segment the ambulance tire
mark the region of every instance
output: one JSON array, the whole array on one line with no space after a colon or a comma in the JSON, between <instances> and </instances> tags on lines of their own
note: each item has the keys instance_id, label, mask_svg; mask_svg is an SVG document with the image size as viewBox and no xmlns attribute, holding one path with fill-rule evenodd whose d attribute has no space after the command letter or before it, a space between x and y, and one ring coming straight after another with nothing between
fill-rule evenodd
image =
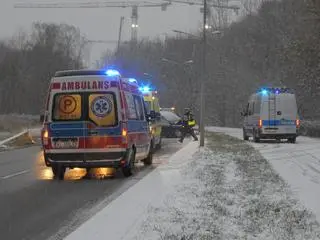
<instances>
[{"instance_id":1,"label":"ambulance tire","mask_svg":"<svg viewBox=\"0 0 320 240\"><path fill-rule=\"evenodd\" d=\"M149 152L149 153L146 159L143 160L144 165L147 166L152 165L153 161L153 151L151 151L151 148Z\"/></svg>"},{"instance_id":2,"label":"ambulance tire","mask_svg":"<svg viewBox=\"0 0 320 240\"><path fill-rule=\"evenodd\" d=\"M133 171L135 160L135 153L134 149L130 149L128 152L127 159L128 157L128 164L126 166L122 167L122 173L124 176L125 177L129 177L133 175Z\"/></svg>"},{"instance_id":3,"label":"ambulance tire","mask_svg":"<svg viewBox=\"0 0 320 240\"><path fill-rule=\"evenodd\" d=\"M260 139L256 131L257 130L253 130L253 140L255 143L259 143L260 141Z\"/></svg>"},{"instance_id":4,"label":"ambulance tire","mask_svg":"<svg viewBox=\"0 0 320 240\"><path fill-rule=\"evenodd\" d=\"M243 139L244 141L248 141L249 139L248 135L246 133L245 129L243 129Z\"/></svg>"},{"instance_id":5,"label":"ambulance tire","mask_svg":"<svg viewBox=\"0 0 320 240\"><path fill-rule=\"evenodd\" d=\"M66 167L58 165L52 165L51 167L54 177L54 179L63 180L64 178L65 173L66 169Z\"/></svg>"},{"instance_id":6,"label":"ambulance tire","mask_svg":"<svg viewBox=\"0 0 320 240\"><path fill-rule=\"evenodd\" d=\"M50 161L49 163L48 158L46 154L44 152L44 161L46 166L49 167L51 166Z\"/></svg>"}]
</instances>

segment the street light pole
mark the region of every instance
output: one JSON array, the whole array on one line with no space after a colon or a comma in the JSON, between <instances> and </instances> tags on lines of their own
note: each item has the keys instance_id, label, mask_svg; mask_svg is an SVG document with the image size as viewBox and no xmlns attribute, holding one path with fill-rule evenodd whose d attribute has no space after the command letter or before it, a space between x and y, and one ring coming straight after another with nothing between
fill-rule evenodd
<instances>
[{"instance_id":1,"label":"street light pole","mask_svg":"<svg viewBox=\"0 0 320 240\"><path fill-rule=\"evenodd\" d=\"M207 46L206 39L206 34L207 28L206 30L207 22L207 0L204 0L203 5L204 10L203 15L203 51L202 55L203 59L202 66L203 64L202 77L201 81L200 98L200 147L204 147L205 133L205 128L204 124L205 114L205 82L207 77L206 68L206 44Z\"/></svg>"}]
</instances>

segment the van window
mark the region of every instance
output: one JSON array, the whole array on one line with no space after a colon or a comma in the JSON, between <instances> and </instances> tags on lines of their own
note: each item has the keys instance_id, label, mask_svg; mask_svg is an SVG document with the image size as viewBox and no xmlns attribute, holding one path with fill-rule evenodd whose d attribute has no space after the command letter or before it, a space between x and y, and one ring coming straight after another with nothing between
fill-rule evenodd
<instances>
[{"instance_id":1,"label":"van window","mask_svg":"<svg viewBox=\"0 0 320 240\"><path fill-rule=\"evenodd\" d=\"M113 126L117 125L117 112L116 108L115 95L112 93L90 93L88 99L89 107L88 105L89 119L91 120L96 124L99 126Z\"/></svg>"},{"instance_id":2,"label":"van window","mask_svg":"<svg viewBox=\"0 0 320 240\"><path fill-rule=\"evenodd\" d=\"M128 119L133 120L137 120L138 118L138 117L135 105L134 99L132 94L127 92L126 91L125 96L127 105L128 109L127 108L128 112Z\"/></svg>"},{"instance_id":3,"label":"van window","mask_svg":"<svg viewBox=\"0 0 320 240\"><path fill-rule=\"evenodd\" d=\"M53 115L53 120L58 121L76 120L80 120L82 117L82 98L81 94L57 94L54 96L53 103L53 107L52 111Z\"/></svg>"},{"instance_id":4,"label":"van window","mask_svg":"<svg viewBox=\"0 0 320 240\"><path fill-rule=\"evenodd\" d=\"M145 118L144 113L144 109L142 108L144 108L143 104L142 99L140 96L134 95L133 98L134 98L135 106L137 114L137 120L144 120Z\"/></svg>"}]
</instances>

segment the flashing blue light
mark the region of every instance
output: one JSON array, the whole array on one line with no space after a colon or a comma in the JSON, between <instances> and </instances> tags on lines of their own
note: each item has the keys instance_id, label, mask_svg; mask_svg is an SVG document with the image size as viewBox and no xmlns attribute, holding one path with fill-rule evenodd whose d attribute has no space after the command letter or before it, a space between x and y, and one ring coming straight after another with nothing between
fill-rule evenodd
<instances>
[{"instance_id":1,"label":"flashing blue light","mask_svg":"<svg viewBox=\"0 0 320 240\"><path fill-rule=\"evenodd\" d=\"M107 73L105 74L111 77L116 76L120 76L120 75L119 71L111 69L108 70L104 73Z\"/></svg>"},{"instance_id":2,"label":"flashing blue light","mask_svg":"<svg viewBox=\"0 0 320 240\"><path fill-rule=\"evenodd\" d=\"M128 81L132 83L137 83L137 80L133 78L129 78Z\"/></svg>"},{"instance_id":3,"label":"flashing blue light","mask_svg":"<svg viewBox=\"0 0 320 240\"><path fill-rule=\"evenodd\" d=\"M150 92L151 91L150 87L146 86L142 87L141 87L138 89L142 92L147 93L145 92Z\"/></svg>"},{"instance_id":4,"label":"flashing blue light","mask_svg":"<svg viewBox=\"0 0 320 240\"><path fill-rule=\"evenodd\" d=\"M274 92L277 94L281 93L280 92L278 89Z\"/></svg>"},{"instance_id":5,"label":"flashing blue light","mask_svg":"<svg viewBox=\"0 0 320 240\"><path fill-rule=\"evenodd\" d=\"M265 89L262 89L261 91L262 95L267 95L268 93L269 92Z\"/></svg>"}]
</instances>

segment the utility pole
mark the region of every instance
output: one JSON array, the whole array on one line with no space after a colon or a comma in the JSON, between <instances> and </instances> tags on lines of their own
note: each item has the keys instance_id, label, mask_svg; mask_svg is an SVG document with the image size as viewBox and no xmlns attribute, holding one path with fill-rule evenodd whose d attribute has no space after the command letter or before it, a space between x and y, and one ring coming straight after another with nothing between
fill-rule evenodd
<instances>
[{"instance_id":1,"label":"utility pole","mask_svg":"<svg viewBox=\"0 0 320 240\"><path fill-rule=\"evenodd\" d=\"M121 38L122 34L122 30L124 19L123 15L120 19L120 23L119 32L117 46L117 52L119 52L120 48Z\"/></svg>"},{"instance_id":2,"label":"utility pole","mask_svg":"<svg viewBox=\"0 0 320 240\"><path fill-rule=\"evenodd\" d=\"M207 78L206 65L206 44L207 46L206 40L207 42L206 36L207 26L206 28L207 22L207 0L203 0L203 9L204 7L203 16L203 47L203 51L202 55L203 59L202 63L203 67L202 72L201 86L200 93L200 147L204 147L205 133L205 82Z\"/></svg>"}]
</instances>

